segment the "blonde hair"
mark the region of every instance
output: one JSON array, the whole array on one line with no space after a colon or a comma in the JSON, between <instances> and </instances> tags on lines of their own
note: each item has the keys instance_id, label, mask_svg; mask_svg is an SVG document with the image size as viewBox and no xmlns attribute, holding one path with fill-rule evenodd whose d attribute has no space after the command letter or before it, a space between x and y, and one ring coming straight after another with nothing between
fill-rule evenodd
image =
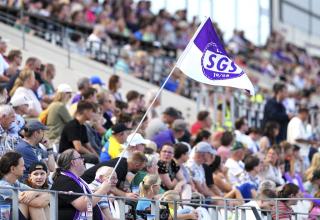
<instances>
[{"instance_id":1,"label":"blonde hair","mask_svg":"<svg viewBox=\"0 0 320 220\"><path fill-rule=\"evenodd\" d=\"M315 153L312 159L310 167L305 171L305 176L307 180L311 180L313 175L313 172L318 169L320 169L320 153Z\"/></svg>"},{"instance_id":2,"label":"blonde hair","mask_svg":"<svg viewBox=\"0 0 320 220\"><path fill-rule=\"evenodd\" d=\"M114 168L106 166L103 166L99 168L96 172L95 178L97 179L101 176L110 176L113 171Z\"/></svg>"},{"instance_id":3,"label":"blonde hair","mask_svg":"<svg viewBox=\"0 0 320 220\"><path fill-rule=\"evenodd\" d=\"M18 87L22 87L25 82L32 76L34 77L34 72L31 70L27 68L26 68L24 69L20 72L20 73L18 77L15 81L14 85L10 92L10 96L12 97L15 92L16 91Z\"/></svg>"},{"instance_id":4,"label":"blonde hair","mask_svg":"<svg viewBox=\"0 0 320 220\"><path fill-rule=\"evenodd\" d=\"M148 192L154 184L155 185L160 185L161 181L158 175L152 174L147 174L143 179L139 186L140 192L140 196L145 198Z\"/></svg>"},{"instance_id":5,"label":"blonde hair","mask_svg":"<svg viewBox=\"0 0 320 220\"><path fill-rule=\"evenodd\" d=\"M162 198L161 200L165 201L169 201L180 200L180 196L178 192L174 190L169 190L167 191L163 194L161 198Z\"/></svg>"},{"instance_id":6,"label":"blonde hair","mask_svg":"<svg viewBox=\"0 0 320 220\"><path fill-rule=\"evenodd\" d=\"M169 190L167 191L162 195L161 200L167 202L168 202L169 209L172 209L173 207L173 203L174 201L178 201L182 198L180 198L180 194L177 191L173 190Z\"/></svg>"},{"instance_id":7,"label":"blonde hair","mask_svg":"<svg viewBox=\"0 0 320 220\"><path fill-rule=\"evenodd\" d=\"M69 99L67 99L68 94L64 92L58 92L54 95L53 102L63 102L65 104L67 103Z\"/></svg>"}]
</instances>

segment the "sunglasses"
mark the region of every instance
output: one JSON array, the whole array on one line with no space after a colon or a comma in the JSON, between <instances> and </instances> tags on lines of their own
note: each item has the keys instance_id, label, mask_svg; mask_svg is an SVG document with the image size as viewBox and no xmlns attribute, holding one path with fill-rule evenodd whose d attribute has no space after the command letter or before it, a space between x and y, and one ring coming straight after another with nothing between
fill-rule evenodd
<instances>
[{"instance_id":1,"label":"sunglasses","mask_svg":"<svg viewBox=\"0 0 320 220\"><path fill-rule=\"evenodd\" d=\"M75 158L71 159L73 160L75 160L79 159L84 160L84 157L80 156Z\"/></svg>"}]
</instances>

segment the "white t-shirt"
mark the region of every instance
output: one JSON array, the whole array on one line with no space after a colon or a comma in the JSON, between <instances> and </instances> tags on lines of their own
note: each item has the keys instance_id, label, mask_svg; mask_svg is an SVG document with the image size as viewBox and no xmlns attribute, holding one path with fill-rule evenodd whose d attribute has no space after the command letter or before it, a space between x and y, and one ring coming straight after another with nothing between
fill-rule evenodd
<instances>
[{"instance_id":1,"label":"white t-shirt","mask_svg":"<svg viewBox=\"0 0 320 220\"><path fill-rule=\"evenodd\" d=\"M34 92L30 89L28 89L24 87L18 87L14 94L12 98L16 96L25 96L29 101L29 109L31 110L35 110L39 115L42 111L42 109L40 101L39 101Z\"/></svg>"},{"instance_id":2,"label":"white t-shirt","mask_svg":"<svg viewBox=\"0 0 320 220\"><path fill-rule=\"evenodd\" d=\"M225 167L228 168L228 176L230 181L232 185L236 185L240 180L239 178L241 173L244 172L244 163L241 161L235 161L234 159L230 158L226 160Z\"/></svg>"},{"instance_id":3,"label":"white t-shirt","mask_svg":"<svg viewBox=\"0 0 320 220\"><path fill-rule=\"evenodd\" d=\"M263 216L261 213L260 209L261 209L258 204L257 201L256 201L253 200L249 202L242 205L243 207L243 208L239 207L240 211L239 209L238 215L239 219L242 219L241 213L242 214L240 210L245 210L245 218L243 219L256 219L255 215L254 214L254 213L250 207L255 207L257 209L258 213L263 220L267 219L267 216ZM247 208L244 208L245 206Z\"/></svg>"},{"instance_id":4,"label":"white t-shirt","mask_svg":"<svg viewBox=\"0 0 320 220\"><path fill-rule=\"evenodd\" d=\"M287 132L287 141L292 144L296 144L300 146L300 155L303 156L308 156L310 147L310 146L311 145L298 143L294 140L299 139L307 139L310 137L311 133L310 129L309 129L307 124L302 121L299 117L295 117L291 119L288 125Z\"/></svg>"},{"instance_id":5,"label":"white t-shirt","mask_svg":"<svg viewBox=\"0 0 320 220\"><path fill-rule=\"evenodd\" d=\"M273 166L269 164L265 170L261 172L260 173L260 178L263 180L270 180L274 182L279 185L281 185L285 184L285 182L283 178L282 179L282 174L280 168L278 167Z\"/></svg>"},{"instance_id":6,"label":"white t-shirt","mask_svg":"<svg viewBox=\"0 0 320 220\"><path fill-rule=\"evenodd\" d=\"M0 75L4 75L5 69L6 71L9 67L9 65L2 55L1 53L0 56Z\"/></svg>"}]
</instances>

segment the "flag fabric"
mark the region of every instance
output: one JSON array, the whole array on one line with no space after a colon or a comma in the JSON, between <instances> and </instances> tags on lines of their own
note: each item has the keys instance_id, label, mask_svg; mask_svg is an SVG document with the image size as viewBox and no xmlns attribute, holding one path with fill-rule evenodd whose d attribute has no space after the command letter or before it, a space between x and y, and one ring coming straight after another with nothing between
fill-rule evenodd
<instances>
[{"instance_id":1,"label":"flag fabric","mask_svg":"<svg viewBox=\"0 0 320 220\"><path fill-rule=\"evenodd\" d=\"M254 88L249 78L237 64L229 58L214 29L211 19L207 18L199 27L196 32L179 58L176 65L182 72L191 78L202 83L217 86L225 86L248 90L252 96L254 93Z\"/></svg>"}]
</instances>

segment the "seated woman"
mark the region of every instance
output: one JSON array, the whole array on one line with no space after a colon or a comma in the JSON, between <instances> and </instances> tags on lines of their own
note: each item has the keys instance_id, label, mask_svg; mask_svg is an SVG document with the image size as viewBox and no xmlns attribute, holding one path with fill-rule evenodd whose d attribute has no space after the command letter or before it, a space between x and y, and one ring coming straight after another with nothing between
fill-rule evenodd
<instances>
[{"instance_id":1,"label":"seated woman","mask_svg":"<svg viewBox=\"0 0 320 220\"><path fill-rule=\"evenodd\" d=\"M28 177L26 180L26 184L32 188L39 189L48 189L50 188L48 182L48 174L47 166L42 162L35 162L30 166L29 171Z\"/></svg>"},{"instance_id":2,"label":"seated woman","mask_svg":"<svg viewBox=\"0 0 320 220\"><path fill-rule=\"evenodd\" d=\"M244 199L250 198L254 198L256 197L258 188L261 181L258 175L260 171L260 161L258 157L256 156L248 155L244 160L245 167L245 171L239 175L241 176L239 177L240 181L237 187L240 191Z\"/></svg>"},{"instance_id":3,"label":"seated woman","mask_svg":"<svg viewBox=\"0 0 320 220\"><path fill-rule=\"evenodd\" d=\"M320 215L320 204L314 203L313 201L311 208L310 207L309 218L307 219L312 220L318 220ZM314 198L319 198L320 200L320 191L318 191L314 196Z\"/></svg>"},{"instance_id":4,"label":"seated woman","mask_svg":"<svg viewBox=\"0 0 320 220\"><path fill-rule=\"evenodd\" d=\"M68 149L63 152L59 157L57 163L59 167L56 172L53 178L54 181L51 189L54 190L68 192L84 193L92 195L91 199L87 196L76 195L72 195L58 194L58 219L82 219L91 214L93 217L93 219L99 219L106 218L99 207L98 203L101 199L101 197L97 197L93 195L101 195L106 194L109 192L111 185L108 180L103 182L99 188L99 189L92 193L87 184L81 177L86 169L84 163L84 159L76 150L72 149Z\"/></svg>"},{"instance_id":5,"label":"seated woman","mask_svg":"<svg viewBox=\"0 0 320 220\"><path fill-rule=\"evenodd\" d=\"M233 187L228 178L227 173L227 169L221 162L221 157L217 156L216 155L215 160L211 166L213 167L213 178L214 184L221 192L222 193L226 193L231 191Z\"/></svg>"},{"instance_id":6,"label":"seated woman","mask_svg":"<svg viewBox=\"0 0 320 220\"><path fill-rule=\"evenodd\" d=\"M163 145L161 150L160 153L160 159L157 164L158 166L158 172L162 183L161 185L163 189L168 190L174 189L180 193L182 192L183 186L186 182L184 178L181 170L179 164L178 166L174 160L173 161L174 150L173 146L169 145Z\"/></svg>"},{"instance_id":7,"label":"seated woman","mask_svg":"<svg viewBox=\"0 0 320 220\"><path fill-rule=\"evenodd\" d=\"M150 200L154 200L157 195L158 195L160 188L161 181L157 174L147 174L143 179L143 180L140 184L139 188L140 192L140 198L137 204L136 209L139 212L143 213L151 213L148 211L151 211L151 201ZM151 199L149 200L144 200L142 199L144 199ZM148 212L143 212L146 211Z\"/></svg>"},{"instance_id":8,"label":"seated woman","mask_svg":"<svg viewBox=\"0 0 320 220\"><path fill-rule=\"evenodd\" d=\"M284 184L285 183L283 178L282 177L283 174L282 174L279 161L280 161L279 158L280 153L279 149L276 145L267 149L267 153L265 159L263 163L262 169L260 173L260 176L262 180L271 180L275 182L277 186L280 186Z\"/></svg>"},{"instance_id":9,"label":"seated woman","mask_svg":"<svg viewBox=\"0 0 320 220\"><path fill-rule=\"evenodd\" d=\"M278 204L278 218L279 220L284 219L293 219L294 210L289 206L296 205L298 200L286 200L284 201L279 201ZM292 183L287 183L289 184L285 184L282 188L283 189L278 192L278 198L298 198L299 188L299 187ZM276 208L274 205L272 212L272 219L276 219Z\"/></svg>"},{"instance_id":10,"label":"seated woman","mask_svg":"<svg viewBox=\"0 0 320 220\"><path fill-rule=\"evenodd\" d=\"M67 84L60 84L57 89L57 91L53 99L53 102L49 105L47 109L45 110L47 114L46 121L46 125L47 125L49 129L46 133L47 136L49 140L53 143L59 143L60 137L61 134L64 127L68 122L72 120L72 118L68 111L66 106L69 101L71 97L72 92L72 88Z\"/></svg>"},{"instance_id":11,"label":"seated woman","mask_svg":"<svg viewBox=\"0 0 320 220\"><path fill-rule=\"evenodd\" d=\"M48 193L44 193L32 191L24 191L18 193L19 205L19 219L29 219L29 217L32 219L40 219L44 220L49 219L49 215L48 208L49 198ZM30 187L24 184L19 182L18 179L22 177L25 168L24 165L24 161L22 155L16 152L8 152L2 156L0 160L0 186L7 187L16 187L25 190L31 189ZM9 189L0 188L0 205L6 205L12 209L12 191Z\"/></svg>"},{"instance_id":12,"label":"seated woman","mask_svg":"<svg viewBox=\"0 0 320 220\"><path fill-rule=\"evenodd\" d=\"M170 190L163 194L162 198L161 196L161 201L167 202L169 211L169 220L173 220L174 218L174 205L172 201L177 201L181 200L179 193L174 190ZM177 212L177 220L187 220L185 219L192 220L197 220L198 218L198 214L196 210L192 210L185 208L181 209L180 208Z\"/></svg>"}]
</instances>

